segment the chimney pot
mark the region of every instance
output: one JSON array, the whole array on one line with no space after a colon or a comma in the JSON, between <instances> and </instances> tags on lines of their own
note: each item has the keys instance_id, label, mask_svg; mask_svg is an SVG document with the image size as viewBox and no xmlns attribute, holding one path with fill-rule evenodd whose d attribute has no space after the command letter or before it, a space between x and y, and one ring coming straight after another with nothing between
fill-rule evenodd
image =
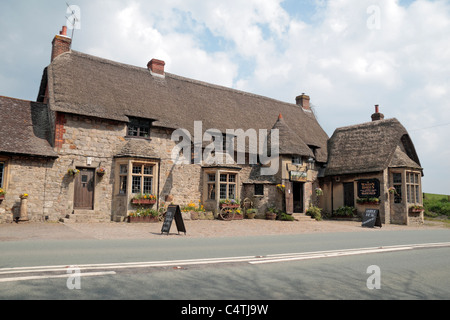
<instances>
[{"instance_id":1,"label":"chimney pot","mask_svg":"<svg viewBox=\"0 0 450 320\"><path fill-rule=\"evenodd\" d=\"M375 105L375 113L371 115L372 121L374 121L383 120L384 118L384 114L380 113L379 110L379 105Z\"/></svg>"},{"instance_id":2,"label":"chimney pot","mask_svg":"<svg viewBox=\"0 0 450 320\"><path fill-rule=\"evenodd\" d=\"M150 70L152 74L160 75L164 76L165 72L164 70L165 62L161 60L156 59L152 59L147 65L148 69Z\"/></svg>"},{"instance_id":3,"label":"chimney pot","mask_svg":"<svg viewBox=\"0 0 450 320\"><path fill-rule=\"evenodd\" d=\"M63 26L61 32L60 30L60 35L67 36L67 26Z\"/></svg>"}]
</instances>

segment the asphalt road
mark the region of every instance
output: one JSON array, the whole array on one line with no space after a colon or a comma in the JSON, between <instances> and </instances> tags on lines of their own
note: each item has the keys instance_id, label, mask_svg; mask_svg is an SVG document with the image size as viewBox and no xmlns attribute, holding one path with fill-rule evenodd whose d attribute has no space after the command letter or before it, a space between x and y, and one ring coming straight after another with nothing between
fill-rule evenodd
<instances>
[{"instance_id":1,"label":"asphalt road","mask_svg":"<svg viewBox=\"0 0 450 320\"><path fill-rule=\"evenodd\" d=\"M53 240L0 242L0 299L54 299L173 300L203 301L208 300L263 300L332 299L395 299L450 299L450 245L427 245L419 248L408 245L444 243L450 242L450 230L390 231L378 232L362 232L250 237L221 238L123 240L81 240L59 241ZM379 289L368 287L379 284ZM370 248L367 252L363 250L348 250ZM372 270L371 266L377 267L378 272Z\"/></svg>"}]
</instances>

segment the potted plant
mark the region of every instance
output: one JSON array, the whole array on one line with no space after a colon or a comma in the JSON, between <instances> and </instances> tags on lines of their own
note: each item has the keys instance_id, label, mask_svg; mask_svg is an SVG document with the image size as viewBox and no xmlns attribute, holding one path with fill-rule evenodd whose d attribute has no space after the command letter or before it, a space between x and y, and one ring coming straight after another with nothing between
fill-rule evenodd
<instances>
[{"instance_id":1,"label":"potted plant","mask_svg":"<svg viewBox=\"0 0 450 320\"><path fill-rule=\"evenodd\" d=\"M152 205L156 203L156 196L151 194L139 194L135 196L131 199L132 204L148 205Z\"/></svg>"},{"instance_id":2,"label":"potted plant","mask_svg":"<svg viewBox=\"0 0 450 320\"><path fill-rule=\"evenodd\" d=\"M395 194L396 193L396 189L394 187L390 187L389 189L388 187L388 193L391 194Z\"/></svg>"},{"instance_id":3,"label":"potted plant","mask_svg":"<svg viewBox=\"0 0 450 320\"><path fill-rule=\"evenodd\" d=\"M252 208L248 209L247 209L246 213L246 217L249 219L254 219L256 215L256 209Z\"/></svg>"},{"instance_id":4,"label":"potted plant","mask_svg":"<svg viewBox=\"0 0 450 320\"><path fill-rule=\"evenodd\" d=\"M19 196L21 200L22 199L28 199L29 195L26 193L24 193Z\"/></svg>"},{"instance_id":5,"label":"potted plant","mask_svg":"<svg viewBox=\"0 0 450 320\"><path fill-rule=\"evenodd\" d=\"M266 219L269 220L276 220L277 216L277 211L275 207L271 206L272 207L268 207L266 214Z\"/></svg>"},{"instance_id":6,"label":"potted plant","mask_svg":"<svg viewBox=\"0 0 450 320\"><path fill-rule=\"evenodd\" d=\"M128 222L131 223L155 223L160 221L160 212L154 209L146 209L140 208L134 212L130 213L128 217Z\"/></svg>"},{"instance_id":7,"label":"potted plant","mask_svg":"<svg viewBox=\"0 0 450 320\"><path fill-rule=\"evenodd\" d=\"M277 184L276 186L278 190L282 193L286 192L285 191L285 185L281 184Z\"/></svg>"},{"instance_id":8,"label":"potted plant","mask_svg":"<svg viewBox=\"0 0 450 320\"><path fill-rule=\"evenodd\" d=\"M354 207L350 206L342 206L340 207L332 213L332 217L335 218L354 218L356 214L356 210Z\"/></svg>"},{"instance_id":9,"label":"potted plant","mask_svg":"<svg viewBox=\"0 0 450 320\"><path fill-rule=\"evenodd\" d=\"M105 175L106 171L106 169L102 167L100 168L99 168L96 170L97 176L102 177Z\"/></svg>"},{"instance_id":10,"label":"potted plant","mask_svg":"<svg viewBox=\"0 0 450 320\"><path fill-rule=\"evenodd\" d=\"M4 199L6 194L6 190L5 192L4 189L0 188L0 205L1 203Z\"/></svg>"}]
</instances>

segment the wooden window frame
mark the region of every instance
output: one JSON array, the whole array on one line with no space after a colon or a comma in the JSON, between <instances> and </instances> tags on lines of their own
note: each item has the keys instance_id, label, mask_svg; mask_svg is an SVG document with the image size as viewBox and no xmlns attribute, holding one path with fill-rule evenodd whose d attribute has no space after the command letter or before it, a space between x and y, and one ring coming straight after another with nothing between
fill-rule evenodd
<instances>
[{"instance_id":1,"label":"wooden window frame","mask_svg":"<svg viewBox=\"0 0 450 320\"><path fill-rule=\"evenodd\" d=\"M421 204L422 202L421 191L420 174L419 172L411 171L406 171L406 187L407 203L417 204Z\"/></svg>"},{"instance_id":2,"label":"wooden window frame","mask_svg":"<svg viewBox=\"0 0 450 320\"><path fill-rule=\"evenodd\" d=\"M127 126L127 137L132 138L137 138L146 139L150 140L151 133L152 121L148 119L130 117ZM134 132L136 133L134 134L130 134L131 128L135 128ZM147 130L142 130L145 128ZM148 129L148 134L147 132Z\"/></svg>"}]
</instances>

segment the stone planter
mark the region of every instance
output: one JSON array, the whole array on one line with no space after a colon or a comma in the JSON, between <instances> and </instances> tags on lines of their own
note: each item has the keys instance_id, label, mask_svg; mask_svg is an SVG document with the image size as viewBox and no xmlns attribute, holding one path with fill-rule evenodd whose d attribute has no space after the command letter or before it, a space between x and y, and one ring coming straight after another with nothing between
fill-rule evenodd
<instances>
[{"instance_id":1,"label":"stone planter","mask_svg":"<svg viewBox=\"0 0 450 320\"><path fill-rule=\"evenodd\" d=\"M146 199L132 199L132 204L147 205L154 205L156 202L156 200Z\"/></svg>"},{"instance_id":2,"label":"stone planter","mask_svg":"<svg viewBox=\"0 0 450 320\"><path fill-rule=\"evenodd\" d=\"M199 213L194 211L192 211L190 212L191 220L199 220Z\"/></svg>"},{"instance_id":3,"label":"stone planter","mask_svg":"<svg viewBox=\"0 0 450 320\"><path fill-rule=\"evenodd\" d=\"M276 220L277 216L277 214L275 213L271 213L267 212L266 215L266 219L269 220Z\"/></svg>"}]
</instances>

